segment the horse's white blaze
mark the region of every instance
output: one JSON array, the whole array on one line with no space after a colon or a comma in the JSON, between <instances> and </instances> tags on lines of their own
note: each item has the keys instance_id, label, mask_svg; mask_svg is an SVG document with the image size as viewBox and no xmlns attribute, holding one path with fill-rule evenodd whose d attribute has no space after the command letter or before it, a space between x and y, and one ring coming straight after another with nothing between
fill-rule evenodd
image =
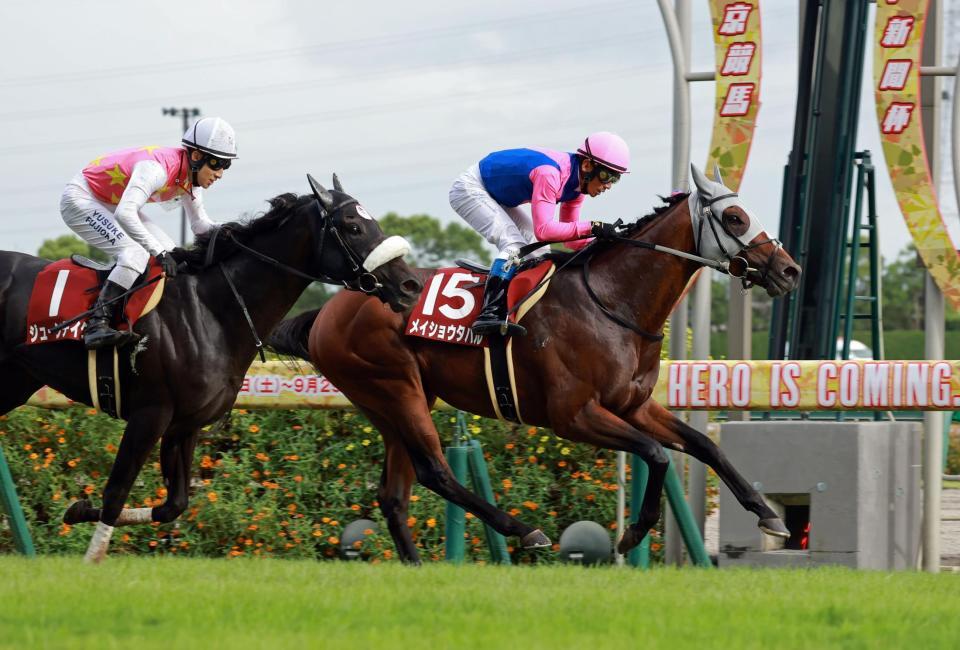
<instances>
[{"instance_id":1,"label":"horse's white blaze","mask_svg":"<svg viewBox=\"0 0 960 650\"><path fill-rule=\"evenodd\" d=\"M363 263L363 267L366 271L371 272L394 259L404 256L410 252L410 245L402 236L392 236L387 238L371 251Z\"/></svg>"},{"instance_id":2,"label":"horse's white blaze","mask_svg":"<svg viewBox=\"0 0 960 650\"><path fill-rule=\"evenodd\" d=\"M66 269L62 269L58 273L55 283L49 307L48 316L52 318L58 315L63 295L70 271Z\"/></svg>"},{"instance_id":3,"label":"horse's white blaze","mask_svg":"<svg viewBox=\"0 0 960 650\"><path fill-rule=\"evenodd\" d=\"M108 526L102 522L98 522L90 544L83 560L87 563L99 564L106 556L108 547L114 530L114 526Z\"/></svg>"}]
</instances>

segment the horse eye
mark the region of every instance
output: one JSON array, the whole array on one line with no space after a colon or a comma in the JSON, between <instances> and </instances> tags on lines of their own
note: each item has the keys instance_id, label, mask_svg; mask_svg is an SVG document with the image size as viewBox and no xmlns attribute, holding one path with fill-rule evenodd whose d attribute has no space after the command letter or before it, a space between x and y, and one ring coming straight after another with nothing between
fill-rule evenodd
<instances>
[{"instance_id":1,"label":"horse eye","mask_svg":"<svg viewBox=\"0 0 960 650\"><path fill-rule=\"evenodd\" d=\"M355 235L359 234L363 231L362 230L359 226L354 224L349 226L348 231L351 234Z\"/></svg>"}]
</instances>

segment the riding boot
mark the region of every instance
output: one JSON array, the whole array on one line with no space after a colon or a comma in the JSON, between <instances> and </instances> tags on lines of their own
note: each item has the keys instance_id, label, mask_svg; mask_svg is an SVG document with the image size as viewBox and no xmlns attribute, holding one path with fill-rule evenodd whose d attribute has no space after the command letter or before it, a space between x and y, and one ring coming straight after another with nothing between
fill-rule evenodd
<instances>
[{"instance_id":1,"label":"riding boot","mask_svg":"<svg viewBox=\"0 0 960 650\"><path fill-rule=\"evenodd\" d=\"M127 290L114 282L106 280L93 308L93 314L89 317L84 334L84 343L87 349L97 349L102 347L111 346L121 347L140 338L131 331L116 331L112 326L115 314L120 311L123 301L118 299L108 305L108 302L124 294Z\"/></svg>"},{"instance_id":2,"label":"riding boot","mask_svg":"<svg viewBox=\"0 0 960 650\"><path fill-rule=\"evenodd\" d=\"M483 300L483 306L479 315L472 325L470 330L477 335L485 335L497 333L502 336L513 335L526 336L526 329L520 325L507 320L507 290L509 279L497 276L492 271L487 277L484 289Z\"/></svg>"}]
</instances>

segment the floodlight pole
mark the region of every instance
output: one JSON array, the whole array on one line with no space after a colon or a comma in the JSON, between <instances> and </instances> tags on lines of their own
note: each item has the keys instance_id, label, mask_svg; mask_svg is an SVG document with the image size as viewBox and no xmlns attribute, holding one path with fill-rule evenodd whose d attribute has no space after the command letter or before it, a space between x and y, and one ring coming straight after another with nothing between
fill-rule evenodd
<instances>
[{"instance_id":1,"label":"floodlight pole","mask_svg":"<svg viewBox=\"0 0 960 650\"><path fill-rule=\"evenodd\" d=\"M182 118L182 126L181 133L185 133L191 124L190 117L198 117L201 113L200 109L195 107L191 108L183 108L162 108L162 114L166 116L178 116ZM180 246L186 246L186 219L185 208L181 208L180 239Z\"/></svg>"}]
</instances>

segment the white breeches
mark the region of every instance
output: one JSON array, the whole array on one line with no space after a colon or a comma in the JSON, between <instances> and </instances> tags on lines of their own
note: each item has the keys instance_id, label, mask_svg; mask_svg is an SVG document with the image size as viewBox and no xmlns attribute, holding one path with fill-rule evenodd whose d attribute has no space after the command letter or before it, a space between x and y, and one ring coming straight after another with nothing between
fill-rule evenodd
<instances>
[{"instance_id":1,"label":"white breeches","mask_svg":"<svg viewBox=\"0 0 960 650\"><path fill-rule=\"evenodd\" d=\"M506 207L499 204L487 191L482 182L478 165L474 165L459 176L454 182L449 193L449 201L454 211L478 232L488 242L498 248L498 258L506 259L516 253L519 248L535 240L532 220L527 209L520 207Z\"/></svg>"},{"instance_id":2,"label":"white breeches","mask_svg":"<svg viewBox=\"0 0 960 650\"><path fill-rule=\"evenodd\" d=\"M84 178L80 175L69 182L61 197L60 210L65 223L83 240L116 259L116 265L107 278L128 290L146 268L150 257L148 252L125 233L114 217L115 207L101 202L95 198ZM140 211L139 215L144 225L166 250L173 249L176 244L148 217Z\"/></svg>"}]
</instances>

